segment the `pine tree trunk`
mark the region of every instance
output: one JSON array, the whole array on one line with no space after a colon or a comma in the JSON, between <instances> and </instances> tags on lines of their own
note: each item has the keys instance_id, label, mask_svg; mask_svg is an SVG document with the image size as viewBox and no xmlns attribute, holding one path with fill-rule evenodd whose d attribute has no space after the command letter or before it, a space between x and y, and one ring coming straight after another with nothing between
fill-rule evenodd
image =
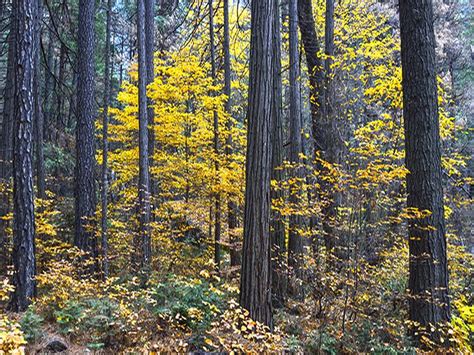
<instances>
[{"instance_id":1,"label":"pine tree trunk","mask_svg":"<svg viewBox=\"0 0 474 355\"><path fill-rule=\"evenodd\" d=\"M244 237L240 291L240 305L249 311L251 318L272 327L271 276L271 252L270 237L271 193L272 148L271 139L274 99L274 55L273 35L275 4L275 0L252 0L251 5L251 35L249 91L247 119L248 119L245 205L244 222Z\"/></svg>"},{"instance_id":2,"label":"pine tree trunk","mask_svg":"<svg viewBox=\"0 0 474 355\"><path fill-rule=\"evenodd\" d=\"M154 81L154 60L155 38L155 25L154 21L155 9L155 0L145 0L145 30L146 64L147 78L146 83L148 85ZM154 110L152 106L152 101L148 98L147 109L147 117L149 128L148 150L149 158L149 163L150 169L154 164L155 143L154 122ZM158 185L152 174L150 172L150 198L151 208L155 205L151 202L156 200L158 191L157 190Z\"/></svg>"},{"instance_id":3,"label":"pine tree trunk","mask_svg":"<svg viewBox=\"0 0 474 355\"><path fill-rule=\"evenodd\" d=\"M35 57L35 72L34 87L35 109L35 142L36 164L36 175L37 197L44 200L46 197L44 155L44 117L42 101L42 95L40 95L41 63L40 54L40 48L39 46L41 34L41 28L40 23L42 15L42 7L40 6L38 10L39 16L37 23L38 27L35 34L38 37L36 41L37 45Z\"/></svg>"},{"instance_id":4,"label":"pine tree trunk","mask_svg":"<svg viewBox=\"0 0 474 355\"><path fill-rule=\"evenodd\" d=\"M283 126L282 103L282 82L281 49L280 0L275 0L274 24L273 31L274 89L272 113L272 164L271 179L277 181L282 181L284 173L282 169L284 152L283 143ZM283 307L286 301L287 285L287 265L285 232L285 228L283 218L278 211L271 210L271 229L270 234L271 238L272 272L272 305L278 308ZM285 196L281 189L271 190L271 200L277 200L281 199Z\"/></svg>"},{"instance_id":5,"label":"pine tree trunk","mask_svg":"<svg viewBox=\"0 0 474 355\"><path fill-rule=\"evenodd\" d=\"M95 156L96 149L95 144L95 118L96 114L95 105L95 60L94 56L95 36L94 24L95 12L95 1L79 0L78 31L78 52L82 55L78 55L77 76L77 108L76 145L75 215L75 245L93 257L97 257L97 241L95 235L96 186L95 177L95 167L96 163Z\"/></svg>"},{"instance_id":6,"label":"pine tree trunk","mask_svg":"<svg viewBox=\"0 0 474 355\"><path fill-rule=\"evenodd\" d=\"M290 64L289 73L290 81L289 85L290 97L290 115L289 119L290 141L290 145L289 160L292 164L299 165L301 161L300 156L302 152L302 136L301 103L300 71L299 62L297 0L289 0L289 58ZM302 217L296 214L291 214L289 220L288 265L292 276L291 289L292 295L298 298L302 295L302 270L304 246L303 239L299 232L302 226ZM301 189L302 176L301 169L298 167L291 170L291 177L297 182L290 189L290 193L289 200L294 208L302 198Z\"/></svg>"},{"instance_id":7,"label":"pine tree trunk","mask_svg":"<svg viewBox=\"0 0 474 355\"><path fill-rule=\"evenodd\" d=\"M149 139L147 109L147 75L145 19L145 0L138 0L137 24L138 42L139 82L138 86L139 90L139 188L138 194L139 202L139 219L140 223L138 237L139 239L136 244L137 250L140 254L141 270L147 275L150 267L151 257L150 220L151 213L150 198L149 148Z\"/></svg>"},{"instance_id":8,"label":"pine tree trunk","mask_svg":"<svg viewBox=\"0 0 474 355\"><path fill-rule=\"evenodd\" d=\"M108 279L109 271L108 248L108 194L108 150L109 146L108 141L108 131L109 115L108 110L110 103L111 72L110 68L111 62L111 34L112 0L107 0L106 19L105 57L104 84L103 132L102 141L103 150L102 179L101 204L102 215L101 222L101 236L102 262L102 270L104 279Z\"/></svg>"},{"instance_id":9,"label":"pine tree trunk","mask_svg":"<svg viewBox=\"0 0 474 355\"><path fill-rule=\"evenodd\" d=\"M406 166L410 172L407 177L408 208L431 212L427 217L411 219L409 225L409 250L410 254L409 273L409 312L410 320L420 325L413 330L418 332L416 338L420 339L425 333L433 342L440 342L440 333L437 329L450 320L450 305L448 293L448 278L442 180L441 151L438 110L437 81L435 65L435 41L433 25L432 0L400 0L401 50L403 77L403 90ZM430 329L431 323L436 329L433 333Z\"/></svg>"},{"instance_id":10,"label":"pine tree trunk","mask_svg":"<svg viewBox=\"0 0 474 355\"><path fill-rule=\"evenodd\" d=\"M225 104L225 110L230 116L232 104L231 97L231 77L232 73L231 66L230 43L230 31L229 0L224 0L224 37L223 41L224 61L224 93L227 97ZM227 221L228 225L230 244L230 266L236 266L241 264L241 253L238 246L239 244L239 239L235 232L238 227L237 206L234 200L235 196L229 195L227 207L228 211L228 217ZM229 134L226 139L226 144L225 153L228 159L232 159L233 147L232 135ZM227 122L227 129L229 133L232 129L232 122L229 118Z\"/></svg>"},{"instance_id":11,"label":"pine tree trunk","mask_svg":"<svg viewBox=\"0 0 474 355\"><path fill-rule=\"evenodd\" d=\"M35 100L34 95L34 83L36 58L38 45L38 37L36 32L38 28L38 2L29 0L15 0L13 4L14 18L14 28L16 41L15 50L15 66L14 123L13 137L14 143L13 165L14 177L14 220L13 257L14 269L13 282L15 289L12 299L12 308L17 311L23 311L27 308L35 294L35 231L33 177L33 133Z\"/></svg>"},{"instance_id":12,"label":"pine tree trunk","mask_svg":"<svg viewBox=\"0 0 474 355\"><path fill-rule=\"evenodd\" d=\"M216 192L214 198L214 241L214 261L218 270L220 269L221 237L221 197L219 192ZM211 65L211 77L213 78L214 84L217 84L216 62L214 32L214 17L213 0L209 0L209 27L210 43ZM220 168L219 163L219 119L217 111L214 109L213 115L214 123L213 121L214 137L214 148L215 160L214 165L216 177L214 178L217 184L219 181L219 172Z\"/></svg>"},{"instance_id":13,"label":"pine tree trunk","mask_svg":"<svg viewBox=\"0 0 474 355\"><path fill-rule=\"evenodd\" d=\"M12 13L10 24L10 32L8 36L8 42L9 46L8 50L7 67L6 84L4 90L4 102L0 141L0 183L2 186L0 192L0 217L5 217L10 211L10 201L11 195L8 190L12 173L13 128L15 77L15 44L14 17ZM7 249L7 228L9 224L8 220L0 219L0 256L3 256ZM1 260L7 260L6 254Z\"/></svg>"}]
</instances>

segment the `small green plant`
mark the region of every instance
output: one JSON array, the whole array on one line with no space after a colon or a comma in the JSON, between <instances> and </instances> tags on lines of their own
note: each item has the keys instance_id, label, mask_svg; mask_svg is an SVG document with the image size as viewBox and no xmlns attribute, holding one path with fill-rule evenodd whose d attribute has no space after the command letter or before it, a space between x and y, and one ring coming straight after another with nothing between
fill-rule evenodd
<instances>
[{"instance_id":1,"label":"small green plant","mask_svg":"<svg viewBox=\"0 0 474 355\"><path fill-rule=\"evenodd\" d=\"M25 340L30 343L32 343L40 339L43 335L42 330L42 326L44 319L38 314L36 312L34 307L30 306L24 314L20 321L21 329L24 335Z\"/></svg>"}]
</instances>

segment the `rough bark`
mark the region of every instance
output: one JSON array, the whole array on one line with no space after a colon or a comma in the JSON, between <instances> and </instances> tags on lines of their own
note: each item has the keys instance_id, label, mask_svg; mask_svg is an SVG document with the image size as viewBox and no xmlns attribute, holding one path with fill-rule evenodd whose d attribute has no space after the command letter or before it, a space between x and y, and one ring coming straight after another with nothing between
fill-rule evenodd
<instances>
[{"instance_id":1,"label":"rough bark","mask_svg":"<svg viewBox=\"0 0 474 355\"><path fill-rule=\"evenodd\" d=\"M145 24L146 70L146 77L147 75L146 83L148 85L154 81L154 60L155 38L155 25L154 21L155 9L155 0L145 0ZM154 110L152 105L152 101L148 98L147 109L147 117L149 128L148 148L149 160L149 166L153 168L154 162L155 143L154 122ZM157 181L150 172L150 202L153 207L152 201L156 199L157 189Z\"/></svg>"},{"instance_id":2,"label":"rough bark","mask_svg":"<svg viewBox=\"0 0 474 355\"><path fill-rule=\"evenodd\" d=\"M421 335L426 334L433 342L440 342L440 333L437 328L434 332L430 331L431 323L436 328L450 321L450 306L448 294L448 278L442 180L441 153L437 93L437 82L435 66L435 41L433 25L432 0L400 0L401 49L403 80L404 125L405 131L406 167L410 172L407 177L407 206L420 211L429 210L429 216L411 219L409 225L409 288L410 292L409 307L409 319L419 325L415 337L419 340Z\"/></svg>"},{"instance_id":3,"label":"rough bark","mask_svg":"<svg viewBox=\"0 0 474 355\"><path fill-rule=\"evenodd\" d=\"M224 93L227 98L225 104L225 109L230 117L232 104L231 97L231 77L232 73L231 66L230 43L230 31L229 8L229 0L224 0L223 4L224 8L224 36L223 40L224 62ZM234 196L230 195L228 198L228 205L227 203L228 215L227 220L231 246L230 249L230 261L231 267L236 266L241 264L241 255L239 245L239 239L235 232L238 227L237 206L234 200ZM233 147L232 135L230 133L226 139L226 144L225 153L228 159L232 159ZM231 132L232 126L232 122L229 118L226 129Z\"/></svg>"},{"instance_id":4,"label":"rough bark","mask_svg":"<svg viewBox=\"0 0 474 355\"><path fill-rule=\"evenodd\" d=\"M283 144L283 126L282 103L282 78L281 55L281 34L279 0L275 0L274 26L273 30L274 90L272 112L273 125L272 132L272 166L271 179L277 181L282 181L284 176L282 168L284 151ZM287 287L287 266L285 232L285 228L283 218L277 211L271 210L271 230L270 234L271 238L272 258L272 304L276 307L283 307L286 301ZM272 200L277 200L284 197L283 191L278 189L270 191Z\"/></svg>"},{"instance_id":5,"label":"rough bark","mask_svg":"<svg viewBox=\"0 0 474 355\"><path fill-rule=\"evenodd\" d=\"M16 0L13 2L14 20L14 28L16 41L15 52L14 128L13 132L14 148L13 168L14 174L14 221L13 256L14 269L13 282L15 289L12 299L12 308L17 311L23 311L27 308L35 294L35 231L33 177L33 132L35 99L34 98L34 87L35 67L38 44L38 37L36 33L38 26L38 1Z\"/></svg>"},{"instance_id":6,"label":"rough bark","mask_svg":"<svg viewBox=\"0 0 474 355\"><path fill-rule=\"evenodd\" d=\"M301 103L300 68L299 64L298 29L297 0L289 0L289 63L290 61L289 76L290 105L289 126L290 136L289 161L297 167L291 170L291 178L295 180L295 184L291 186L289 199L291 204L295 207L299 202L302 196L301 191L302 187L301 185L302 177L301 170L298 166L301 162L300 155L302 152L302 136ZM303 295L301 286L302 278L302 268L304 248L303 237L298 233L302 226L302 217L295 213L289 216L289 234L288 257L288 265L290 269L291 277L290 289L293 296L299 297Z\"/></svg>"},{"instance_id":7,"label":"rough bark","mask_svg":"<svg viewBox=\"0 0 474 355\"><path fill-rule=\"evenodd\" d=\"M101 202L102 217L101 218L101 240L102 262L102 271L105 279L108 277L109 273L108 246L108 230L107 226L108 222L108 147L108 128L109 118L108 109L110 104L111 78L110 70L111 60L111 34L112 0L107 0L107 4L105 50L104 90L103 111L103 124L102 147L103 148L102 157L103 162L102 167L102 179Z\"/></svg>"},{"instance_id":8,"label":"rough bark","mask_svg":"<svg viewBox=\"0 0 474 355\"><path fill-rule=\"evenodd\" d=\"M10 211L10 199L11 195L8 189L12 175L13 125L14 94L15 74L15 45L16 41L14 40L15 32L13 29L14 22L12 13L10 24L10 32L8 36L9 47L8 52L7 65L6 84L4 90L4 101L2 125L2 129L0 139L0 182L2 185L2 189L0 192L0 217L6 216ZM7 239L6 229L9 223L8 220L0 219L0 256L5 256L0 258L6 262L7 258L4 254L7 249L6 245Z\"/></svg>"},{"instance_id":9,"label":"rough bark","mask_svg":"<svg viewBox=\"0 0 474 355\"><path fill-rule=\"evenodd\" d=\"M320 132L319 124L321 120L321 109L323 105L324 98L322 97L324 85L323 64L319 54L320 46L318 36L316 32L315 21L313 15L312 0L298 0L298 21L301 34L301 38L306 58L308 74L310 86L310 105L311 109L313 138L315 141L315 149L320 150L322 145Z\"/></svg>"},{"instance_id":10,"label":"rough bark","mask_svg":"<svg viewBox=\"0 0 474 355\"><path fill-rule=\"evenodd\" d=\"M139 240L136 246L140 254L140 262L142 270L147 274L150 268L151 256L150 221L151 212L150 199L149 147L149 137L147 111L147 87L146 44L145 21L145 0L137 0L138 7L137 18L138 47L139 81L138 85L139 91L139 184L138 189L140 229L138 235Z\"/></svg>"},{"instance_id":11,"label":"rough bark","mask_svg":"<svg viewBox=\"0 0 474 355\"><path fill-rule=\"evenodd\" d=\"M221 236L221 197L219 192L216 192L214 196L214 261L218 271L220 268L220 258L221 248L220 244ZM211 77L213 78L214 84L217 84L216 61L215 47L214 30L214 17L213 0L209 0L209 27L210 43L211 65ZM214 165L217 184L219 181L219 172L220 168L219 163L219 119L217 111L213 110L214 150L215 158Z\"/></svg>"},{"instance_id":12,"label":"rough bark","mask_svg":"<svg viewBox=\"0 0 474 355\"><path fill-rule=\"evenodd\" d=\"M41 28L40 23L42 15L41 5L38 10L38 15L37 28L35 34L38 38L36 39L37 47L36 46L35 63L34 95L35 103L34 112L35 116L34 120L35 124L35 151L36 159L35 163L36 167L36 177L37 197L44 200L46 197L44 156L44 118L42 96L40 93L40 81L41 77L40 62L40 50L39 45L41 34Z\"/></svg>"},{"instance_id":13,"label":"rough bark","mask_svg":"<svg viewBox=\"0 0 474 355\"><path fill-rule=\"evenodd\" d=\"M240 292L240 303L242 307L248 310L252 318L272 327L271 276L271 246L270 240L271 190L270 186L272 165L272 153L271 138L273 114L274 90L273 33L275 5L274 0L252 0L251 5L251 32L250 67L248 110L247 117L248 121L245 206L244 221L244 237Z\"/></svg>"},{"instance_id":14,"label":"rough bark","mask_svg":"<svg viewBox=\"0 0 474 355\"><path fill-rule=\"evenodd\" d=\"M95 118L96 114L95 103L95 70L94 66L95 36L94 23L95 1L79 0L78 29L78 52L82 54L78 56L77 73L77 107L76 144L76 170L75 193L75 245L93 257L97 257L97 241L95 235L95 212L96 208L95 155Z\"/></svg>"}]
</instances>

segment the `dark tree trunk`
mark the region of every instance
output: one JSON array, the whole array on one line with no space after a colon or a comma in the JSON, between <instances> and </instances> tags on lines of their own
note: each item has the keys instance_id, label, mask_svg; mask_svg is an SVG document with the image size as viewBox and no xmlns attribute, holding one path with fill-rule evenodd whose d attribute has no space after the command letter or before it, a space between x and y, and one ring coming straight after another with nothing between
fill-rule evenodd
<instances>
[{"instance_id":1,"label":"dark tree trunk","mask_svg":"<svg viewBox=\"0 0 474 355\"><path fill-rule=\"evenodd\" d=\"M325 83L324 87L322 117L320 124L321 128L319 132L321 140L325 144L321 144L323 159L330 163L338 163L338 145L336 120L333 114L334 97L331 65L333 61L334 49L334 0L326 0L325 29L325 52L326 56L324 74ZM327 194L326 199L326 203L322 211L323 215L323 228L326 250L331 253L335 246L334 223L337 216L337 196L332 185L327 183L320 184L322 185ZM323 169L327 173L327 169Z\"/></svg>"},{"instance_id":2,"label":"dark tree trunk","mask_svg":"<svg viewBox=\"0 0 474 355\"><path fill-rule=\"evenodd\" d=\"M140 228L138 237L139 239L136 244L137 252L140 251L140 261L142 270L147 274L150 268L151 256L150 221L151 210L150 203L150 184L149 161L149 143L147 111L147 88L146 45L145 20L145 0L138 0L137 26L138 40L138 52L139 82L138 86L139 90L139 185L138 189L139 207L139 214Z\"/></svg>"},{"instance_id":3,"label":"dark tree trunk","mask_svg":"<svg viewBox=\"0 0 474 355\"><path fill-rule=\"evenodd\" d=\"M321 110L324 100L322 96L324 89L323 63L319 55L320 47L319 40L316 31L315 22L313 14L312 0L298 0L298 19L304 51L305 51L310 88L310 105L311 109L313 138L315 141L315 150L322 149L320 129L319 127L321 119Z\"/></svg>"},{"instance_id":4,"label":"dark tree trunk","mask_svg":"<svg viewBox=\"0 0 474 355\"><path fill-rule=\"evenodd\" d=\"M35 57L35 71L34 88L35 110L35 142L36 164L36 175L37 197L41 199L46 199L45 188L45 177L44 154L44 118L42 96L40 93L40 84L41 74L40 65L41 61L39 44L41 35L41 28L40 23L42 15L41 5L38 10L39 17L37 23L38 27L35 34L38 37L36 41L37 45Z\"/></svg>"},{"instance_id":5,"label":"dark tree trunk","mask_svg":"<svg viewBox=\"0 0 474 355\"><path fill-rule=\"evenodd\" d=\"M7 67L6 84L4 90L4 101L2 125L2 129L0 139L0 184L2 184L2 188L0 192L0 217L6 216L10 211L10 201L11 195L8 189L12 175L12 161L13 139L13 120L15 80L15 32L13 28L14 24L14 14L12 14L10 22L10 32L8 36L9 49L8 50ZM3 256L7 249L7 234L8 221L0 218L0 256ZM6 262L7 256L0 258Z\"/></svg>"},{"instance_id":6,"label":"dark tree trunk","mask_svg":"<svg viewBox=\"0 0 474 355\"><path fill-rule=\"evenodd\" d=\"M101 203L102 214L101 225L101 236L102 262L102 268L104 279L108 278L109 272L108 247L108 230L107 226L108 220L108 147L108 129L109 117L108 110L110 103L110 90L111 76L110 71L111 59L111 34L112 0L107 0L107 4L105 50L104 93L103 124L103 134L102 139L103 151L102 180Z\"/></svg>"},{"instance_id":7,"label":"dark tree trunk","mask_svg":"<svg viewBox=\"0 0 474 355\"><path fill-rule=\"evenodd\" d=\"M13 161L14 179L14 224L13 257L14 269L13 282L15 289L12 300L12 308L17 311L23 311L27 308L35 294L35 231L34 208L33 175L33 127L35 99L34 90L35 65L38 46L38 36L36 32L38 28L38 2L29 0L15 0L13 4L14 18L14 28L16 41L15 50L15 68L14 125L13 135L14 139L14 157Z\"/></svg>"},{"instance_id":8,"label":"dark tree trunk","mask_svg":"<svg viewBox=\"0 0 474 355\"><path fill-rule=\"evenodd\" d=\"M277 181L283 181L283 171L281 167L283 164L283 126L282 103L282 82L281 49L280 0L275 0L275 8L273 34L274 86L274 90L272 112L272 164L271 179ZM271 238L272 272L272 305L279 308L284 306L286 300L287 286L287 266L285 232L285 228L283 218L278 211L273 210L271 213L271 230L270 234ZM284 197L283 191L279 189L270 191L272 200L278 200Z\"/></svg>"},{"instance_id":9,"label":"dark tree trunk","mask_svg":"<svg viewBox=\"0 0 474 355\"><path fill-rule=\"evenodd\" d=\"M219 192L216 192L214 198L214 226L215 224L214 233L214 261L218 270L220 269L221 237L221 197ZM211 65L211 75L215 84L217 84L216 62L214 32L214 17L213 0L209 0L209 27L210 43ZM214 148L215 160L214 164L216 177L215 177L217 184L219 181L219 169L220 171L219 162L219 119L217 111L214 109L213 116L214 120L213 124L214 132Z\"/></svg>"},{"instance_id":10,"label":"dark tree trunk","mask_svg":"<svg viewBox=\"0 0 474 355\"><path fill-rule=\"evenodd\" d=\"M154 67L155 27L154 19L155 11L155 0L145 0L145 29L146 65L147 79L146 81L147 85L154 81ZM148 150L149 158L149 166L153 168L154 162L155 143L154 122L154 111L151 100L148 98L147 109L147 117L149 128ZM151 198L150 202L152 206L155 205L151 202L156 199L157 189L157 183L150 172L150 194Z\"/></svg>"},{"instance_id":11,"label":"dark tree trunk","mask_svg":"<svg viewBox=\"0 0 474 355\"><path fill-rule=\"evenodd\" d=\"M434 332L430 331L431 325L436 328L441 327L450 320L450 306L448 294L448 278L442 180L441 150L437 96L437 80L435 66L435 41L433 25L432 0L400 0L401 50L403 77L403 89L406 166L410 172L407 177L408 207L421 211L429 210L431 213L428 217L411 219L409 225L409 250L410 254L409 273L410 306L409 311L410 320L419 324L416 338L425 335L435 342L440 342L440 333L437 328Z\"/></svg>"},{"instance_id":12,"label":"dark tree trunk","mask_svg":"<svg viewBox=\"0 0 474 355\"><path fill-rule=\"evenodd\" d=\"M302 151L302 136L301 103L300 71L299 62L297 0L289 0L289 55L290 67L289 71L290 81L289 85L290 97L290 114L289 121L290 139L289 160L292 164L299 165ZM302 226L302 217L296 214L292 214L289 219L288 265L292 276L291 289L292 295L298 297L302 296L302 269L304 246L303 237L298 233ZM290 193L289 200L294 208L302 198L301 187L302 176L300 166L291 170L291 177L297 182L290 189Z\"/></svg>"},{"instance_id":13,"label":"dark tree trunk","mask_svg":"<svg viewBox=\"0 0 474 355\"><path fill-rule=\"evenodd\" d=\"M57 140L63 133L66 126L65 122L64 111L64 93L66 69L66 53L67 49L64 43L62 43L60 49L59 64L59 68L57 90L56 94L57 100L56 105L56 113L55 134ZM81 56L79 54L79 59ZM81 59L78 60L81 61Z\"/></svg>"},{"instance_id":14,"label":"dark tree trunk","mask_svg":"<svg viewBox=\"0 0 474 355\"><path fill-rule=\"evenodd\" d=\"M231 77L232 73L231 68L230 41L230 30L229 7L229 0L224 0L224 36L223 40L224 60L224 93L227 97L225 104L226 112L231 116ZM230 244L230 266L236 266L241 264L241 255L239 245L240 238L234 233L238 227L237 206L234 200L235 197L230 195L228 198L228 202L227 206L228 210L228 225ZM226 144L225 153L230 160L233 153L233 145L232 136L230 133L226 140ZM232 128L232 122L229 118L227 122L227 128L230 132Z\"/></svg>"},{"instance_id":15,"label":"dark tree trunk","mask_svg":"<svg viewBox=\"0 0 474 355\"><path fill-rule=\"evenodd\" d=\"M54 46L53 37L52 31L49 31L47 52L45 60L44 75L44 84L43 111L44 131L47 140L51 140L51 134L52 114L51 101L53 89L54 87L52 71L54 70L53 65L54 62L53 57Z\"/></svg>"},{"instance_id":16,"label":"dark tree trunk","mask_svg":"<svg viewBox=\"0 0 474 355\"><path fill-rule=\"evenodd\" d=\"M93 257L97 257L97 241L95 235L95 212L96 208L95 155L96 150L95 143L95 74L94 62L95 40L94 20L95 14L95 1L79 0L78 31L78 59L77 104L76 151L75 210L75 245Z\"/></svg>"},{"instance_id":17,"label":"dark tree trunk","mask_svg":"<svg viewBox=\"0 0 474 355\"><path fill-rule=\"evenodd\" d=\"M249 93L247 118L248 120L245 205L244 222L244 237L240 292L240 305L249 311L252 318L272 327L271 274L270 218L271 212L271 190L272 150L271 139L274 99L274 55L273 35L275 4L275 0L252 0L251 5L251 35Z\"/></svg>"}]
</instances>

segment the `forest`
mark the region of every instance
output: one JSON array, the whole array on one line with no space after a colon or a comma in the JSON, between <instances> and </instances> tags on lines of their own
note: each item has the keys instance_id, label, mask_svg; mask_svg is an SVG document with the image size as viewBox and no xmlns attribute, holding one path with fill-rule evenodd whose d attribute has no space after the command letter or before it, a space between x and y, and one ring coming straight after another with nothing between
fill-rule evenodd
<instances>
[{"instance_id":1,"label":"forest","mask_svg":"<svg viewBox=\"0 0 474 355\"><path fill-rule=\"evenodd\" d=\"M474 28L472 0L0 0L0 354L247 353L344 354L472 354L474 350Z\"/></svg>"}]
</instances>

